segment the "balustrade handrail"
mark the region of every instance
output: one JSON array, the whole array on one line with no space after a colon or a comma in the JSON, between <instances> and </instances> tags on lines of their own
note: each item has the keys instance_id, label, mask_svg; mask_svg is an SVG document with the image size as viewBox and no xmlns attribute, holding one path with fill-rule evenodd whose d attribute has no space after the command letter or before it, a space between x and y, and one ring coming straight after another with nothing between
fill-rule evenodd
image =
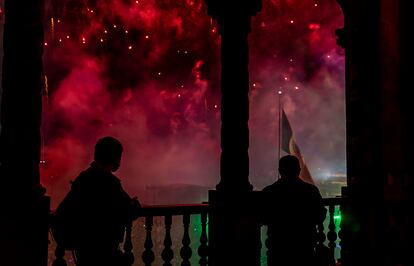
<instances>
[{"instance_id":1,"label":"balustrade handrail","mask_svg":"<svg viewBox=\"0 0 414 266\"><path fill-rule=\"evenodd\" d=\"M342 196L338 196L336 197L322 198L322 202L323 206L330 206L335 205L339 206L345 203L347 199L347 198Z\"/></svg>"},{"instance_id":2,"label":"balustrade handrail","mask_svg":"<svg viewBox=\"0 0 414 266\"><path fill-rule=\"evenodd\" d=\"M180 215L185 215L198 214L205 213L209 211L209 203L203 203L201 204L185 204L163 205L143 205L138 217L155 216L160 216L173 215L171 216Z\"/></svg>"},{"instance_id":3,"label":"balustrade handrail","mask_svg":"<svg viewBox=\"0 0 414 266\"><path fill-rule=\"evenodd\" d=\"M142 210L138 217L144 217L147 215L156 216L175 215L194 214L198 214L202 212L209 211L209 207L210 207L209 203L203 203L201 204L173 204L151 205L142 205ZM322 202L323 206L328 206L333 205L340 206L346 202L346 197L340 196L335 197L322 198Z\"/></svg>"},{"instance_id":4,"label":"balustrade handrail","mask_svg":"<svg viewBox=\"0 0 414 266\"><path fill-rule=\"evenodd\" d=\"M199 214L203 212L209 212L210 207L209 203L203 203L201 204L173 204L151 205L143 205L138 217L153 216L177 215L194 214ZM346 198L341 196L336 197L322 198L322 202L323 206L330 206L334 205L339 206L345 203Z\"/></svg>"},{"instance_id":5,"label":"balustrade handrail","mask_svg":"<svg viewBox=\"0 0 414 266\"><path fill-rule=\"evenodd\" d=\"M154 216L176 215L193 214L199 214L206 211L209 212L209 203L203 203L199 204L173 204L151 205L142 205L141 211L138 215L138 217L144 217L149 215ZM346 197L338 196L336 197L322 198L322 202L323 206L337 205L341 205L346 202ZM56 210L52 210L50 212L52 216Z\"/></svg>"}]
</instances>

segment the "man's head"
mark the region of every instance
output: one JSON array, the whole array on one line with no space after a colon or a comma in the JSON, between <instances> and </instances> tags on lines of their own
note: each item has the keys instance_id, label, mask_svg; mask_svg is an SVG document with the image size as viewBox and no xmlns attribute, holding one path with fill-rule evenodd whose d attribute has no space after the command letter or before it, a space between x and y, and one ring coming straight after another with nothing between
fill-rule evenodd
<instances>
[{"instance_id":1,"label":"man's head","mask_svg":"<svg viewBox=\"0 0 414 266\"><path fill-rule=\"evenodd\" d=\"M286 178L294 178L299 176L301 170L299 161L297 157L290 155L286 155L279 160L279 170L281 177Z\"/></svg>"},{"instance_id":2,"label":"man's head","mask_svg":"<svg viewBox=\"0 0 414 266\"><path fill-rule=\"evenodd\" d=\"M98 140L95 145L94 156L94 161L104 167L113 172L115 172L120 167L120 163L123 150L122 144L116 139L110 136L106 136Z\"/></svg>"}]
</instances>

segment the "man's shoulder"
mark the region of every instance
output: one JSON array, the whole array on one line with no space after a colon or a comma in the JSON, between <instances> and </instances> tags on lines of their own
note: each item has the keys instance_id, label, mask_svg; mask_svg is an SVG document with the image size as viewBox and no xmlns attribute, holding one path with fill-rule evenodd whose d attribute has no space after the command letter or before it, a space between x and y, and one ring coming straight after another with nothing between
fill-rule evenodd
<instances>
[{"instance_id":1,"label":"man's shoulder","mask_svg":"<svg viewBox=\"0 0 414 266\"><path fill-rule=\"evenodd\" d=\"M72 181L71 182L72 184L72 188L80 185L85 183L91 179L91 176L93 176L93 173L91 173L90 168L88 168L79 173L79 175Z\"/></svg>"},{"instance_id":2,"label":"man's shoulder","mask_svg":"<svg viewBox=\"0 0 414 266\"><path fill-rule=\"evenodd\" d=\"M296 182L302 186L304 188L310 190L318 190L317 186L313 184L309 183L305 181L299 177L299 178L296 179Z\"/></svg>"},{"instance_id":3,"label":"man's shoulder","mask_svg":"<svg viewBox=\"0 0 414 266\"><path fill-rule=\"evenodd\" d=\"M277 189L278 185L279 187L278 181L277 181L272 184L267 186L262 189L263 192L270 192L276 189Z\"/></svg>"},{"instance_id":4,"label":"man's shoulder","mask_svg":"<svg viewBox=\"0 0 414 266\"><path fill-rule=\"evenodd\" d=\"M304 182L306 187L307 187L308 190L314 192L312 193L316 193L320 194L318 187L316 185L305 182Z\"/></svg>"},{"instance_id":5,"label":"man's shoulder","mask_svg":"<svg viewBox=\"0 0 414 266\"><path fill-rule=\"evenodd\" d=\"M286 185L280 179L278 180L272 184L267 186L264 188L262 190L264 194L273 198L276 197L284 197L285 195L288 191L288 189L286 189Z\"/></svg>"},{"instance_id":6,"label":"man's shoulder","mask_svg":"<svg viewBox=\"0 0 414 266\"><path fill-rule=\"evenodd\" d=\"M120 185L120 179L113 174L109 172L104 171L92 166L83 171L77 176L73 182L74 187L81 185L82 186L92 183L96 186L96 183L102 184L115 185Z\"/></svg>"},{"instance_id":7,"label":"man's shoulder","mask_svg":"<svg viewBox=\"0 0 414 266\"><path fill-rule=\"evenodd\" d=\"M319 201L320 198L321 200L321 194L317 186L313 184L308 183L304 181L302 181L302 187L301 191L302 190L305 196L306 194L308 198L311 199Z\"/></svg>"}]
</instances>

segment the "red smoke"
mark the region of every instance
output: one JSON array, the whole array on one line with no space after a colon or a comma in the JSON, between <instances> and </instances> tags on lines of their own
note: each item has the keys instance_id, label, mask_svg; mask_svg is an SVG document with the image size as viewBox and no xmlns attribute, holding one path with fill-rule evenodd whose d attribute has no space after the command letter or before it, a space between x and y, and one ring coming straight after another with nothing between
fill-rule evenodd
<instances>
[{"instance_id":1,"label":"red smoke","mask_svg":"<svg viewBox=\"0 0 414 266\"><path fill-rule=\"evenodd\" d=\"M43 154L46 162L42 168L42 180L54 198L59 198L68 188L67 182L91 162L93 145L98 138L108 134L118 137L125 146L124 162L118 174L131 194L148 185L182 183L213 187L219 180L219 114L220 110L219 85L219 37L216 24L209 18L203 0L160 0L86 1L74 0L48 2L48 22L46 27L45 70L49 85L48 103L44 111L44 145ZM251 113L250 125L251 133L251 183L259 188L275 179L278 134L277 128L278 90L284 91L282 101L311 172L316 175L326 169L343 171L345 162L344 81L344 67L342 50L335 43L334 29L342 26L342 14L334 0L269 0L263 2L263 11L254 19L250 41Z\"/></svg>"}]
</instances>

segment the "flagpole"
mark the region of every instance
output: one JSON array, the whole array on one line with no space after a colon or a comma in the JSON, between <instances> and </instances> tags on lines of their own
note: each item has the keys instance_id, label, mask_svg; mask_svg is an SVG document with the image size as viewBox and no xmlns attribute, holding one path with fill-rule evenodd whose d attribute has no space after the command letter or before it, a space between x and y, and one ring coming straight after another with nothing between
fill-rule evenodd
<instances>
[{"instance_id":1,"label":"flagpole","mask_svg":"<svg viewBox=\"0 0 414 266\"><path fill-rule=\"evenodd\" d=\"M281 157L281 131L282 133L281 126L281 106L281 98L282 92L280 89L278 92L278 163ZM280 174L278 170L278 179L280 178Z\"/></svg>"}]
</instances>

